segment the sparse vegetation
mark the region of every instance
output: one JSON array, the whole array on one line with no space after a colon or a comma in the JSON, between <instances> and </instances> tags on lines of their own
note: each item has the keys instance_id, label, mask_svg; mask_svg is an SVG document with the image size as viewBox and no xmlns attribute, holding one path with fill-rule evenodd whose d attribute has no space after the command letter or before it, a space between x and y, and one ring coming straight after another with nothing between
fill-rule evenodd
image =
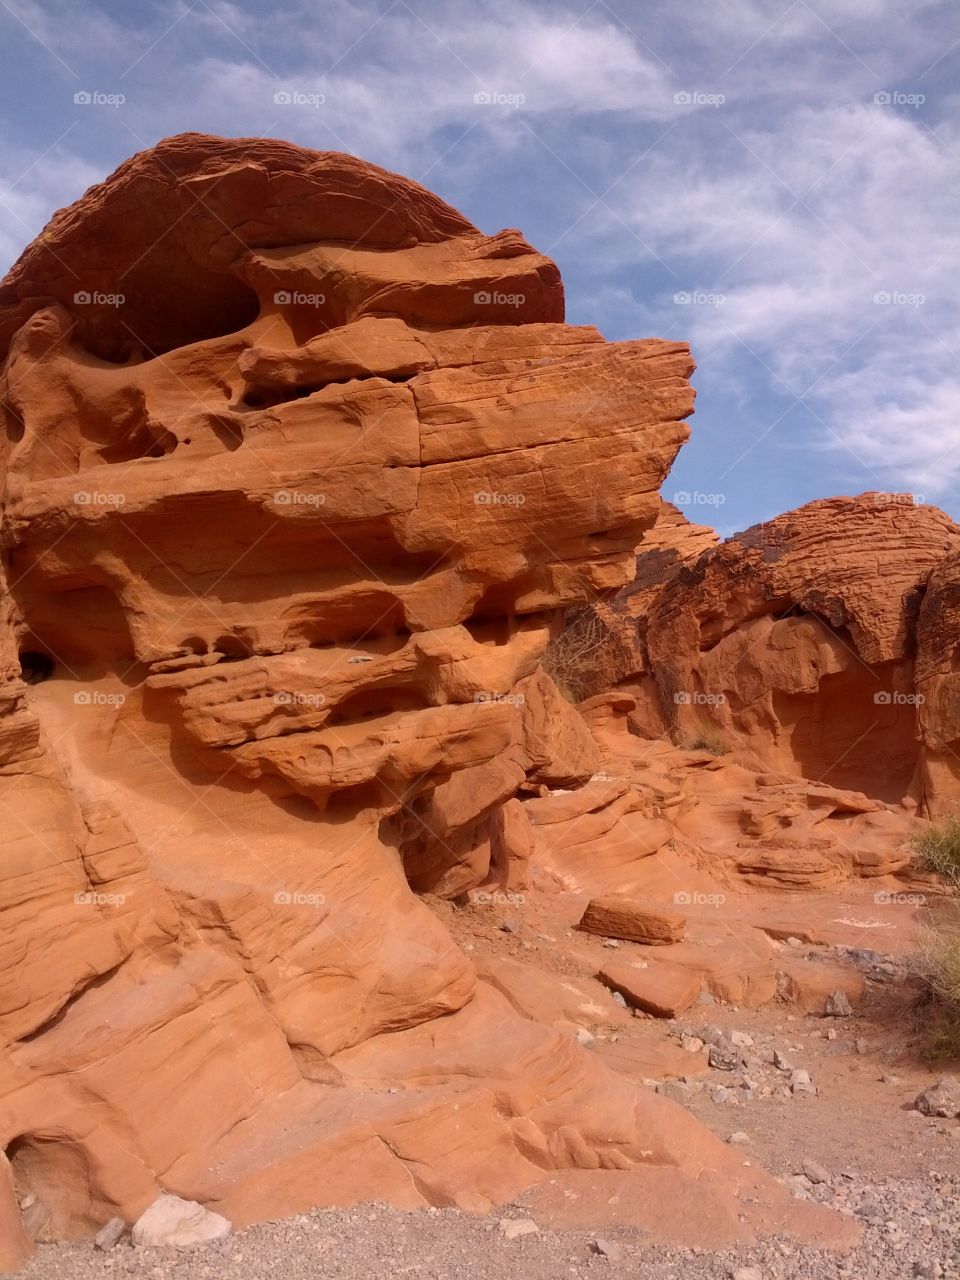
<instances>
[{"instance_id":1,"label":"sparse vegetation","mask_svg":"<svg viewBox=\"0 0 960 1280\"><path fill-rule=\"evenodd\" d=\"M960 909L954 908L946 922L924 928L917 958L917 972L924 986L925 994L922 1006L923 1030L928 1056L936 1060L960 1060Z\"/></svg>"},{"instance_id":2,"label":"sparse vegetation","mask_svg":"<svg viewBox=\"0 0 960 1280\"><path fill-rule=\"evenodd\" d=\"M928 1055L935 1060L954 1060L960 1058L960 904L951 901L938 909L935 921L924 926L919 941L917 972L925 990L922 1005L923 1032ZM960 817L950 816L929 825L910 841L917 869L939 876L947 885L960 890Z\"/></svg>"},{"instance_id":3,"label":"sparse vegetation","mask_svg":"<svg viewBox=\"0 0 960 1280\"><path fill-rule=\"evenodd\" d=\"M552 640L545 651L541 665L567 699L575 704L603 690L606 686L604 679L612 642L611 632L592 608L584 608L573 615L565 630Z\"/></svg>"},{"instance_id":4,"label":"sparse vegetation","mask_svg":"<svg viewBox=\"0 0 960 1280\"><path fill-rule=\"evenodd\" d=\"M917 864L922 870L934 873L955 887L960 888L960 818L953 816L931 825L913 839L912 846Z\"/></svg>"},{"instance_id":5,"label":"sparse vegetation","mask_svg":"<svg viewBox=\"0 0 960 1280\"><path fill-rule=\"evenodd\" d=\"M698 751L706 751L717 756L727 755L730 749L724 733L718 727L708 724L702 724L691 733L685 735L678 745L687 750Z\"/></svg>"}]
</instances>

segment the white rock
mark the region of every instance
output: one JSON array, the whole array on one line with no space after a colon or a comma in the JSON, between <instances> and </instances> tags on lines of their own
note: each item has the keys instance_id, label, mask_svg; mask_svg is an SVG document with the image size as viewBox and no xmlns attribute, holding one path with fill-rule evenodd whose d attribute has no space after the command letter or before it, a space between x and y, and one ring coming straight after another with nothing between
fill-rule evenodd
<instances>
[{"instance_id":1,"label":"white rock","mask_svg":"<svg viewBox=\"0 0 960 1280\"><path fill-rule=\"evenodd\" d=\"M539 1233L539 1229L534 1220L527 1218L519 1219L501 1219L499 1223L499 1229L501 1233L508 1241L524 1235Z\"/></svg>"},{"instance_id":2,"label":"white rock","mask_svg":"<svg viewBox=\"0 0 960 1280\"><path fill-rule=\"evenodd\" d=\"M231 1224L227 1219L195 1202L171 1195L163 1195L153 1202L132 1227L132 1240L135 1245L187 1247L224 1238L232 1232Z\"/></svg>"},{"instance_id":3,"label":"white rock","mask_svg":"<svg viewBox=\"0 0 960 1280\"><path fill-rule=\"evenodd\" d=\"M592 1251L597 1254L605 1257L611 1262L620 1262L623 1252L621 1246L615 1242L605 1238L598 1237L591 1244Z\"/></svg>"},{"instance_id":4,"label":"white rock","mask_svg":"<svg viewBox=\"0 0 960 1280\"><path fill-rule=\"evenodd\" d=\"M119 1242L126 1230L126 1223L121 1217L112 1217L107 1223L103 1225L94 1238L94 1245L96 1249L104 1251L111 1249Z\"/></svg>"}]
</instances>

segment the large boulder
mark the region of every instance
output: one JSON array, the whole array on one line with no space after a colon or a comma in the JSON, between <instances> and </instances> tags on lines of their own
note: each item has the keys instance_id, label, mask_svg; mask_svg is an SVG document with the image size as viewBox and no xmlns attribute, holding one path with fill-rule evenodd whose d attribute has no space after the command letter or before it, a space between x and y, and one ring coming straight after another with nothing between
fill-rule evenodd
<instances>
[{"instance_id":1,"label":"large boulder","mask_svg":"<svg viewBox=\"0 0 960 1280\"><path fill-rule=\"evenodd\" d=\"M525 1018L487 984L410 885L451 895L516 876L506 862L533 858L536 825L514 798L532 790L545 808L596 768L596 747L538 665L564 610L629 581L637 543L660 512L659 486L687 432L692 361L682 342L605 342L595 329L565 326L558 269L511 230L487 237L422 187L355 159L271 141L183 135L136 156L51 222L0 286L4 582L0 597L0 802L2 806L0 1136L21 1182L48 1208L50 1235L92 1234L113 1215L135 1223L163 1191L215 1209L238 1226L321 1203L453 1204L484 1211L564 1167L716 1174L736 1221L737 1195L762 1184L775 1223L789 1198L691 1119L607 1070L563 1032ZM567 846L638 807L627 797L599 799ZM650 854L669 838L668 824L644 813Z\"/></svg>"}]
</instances>

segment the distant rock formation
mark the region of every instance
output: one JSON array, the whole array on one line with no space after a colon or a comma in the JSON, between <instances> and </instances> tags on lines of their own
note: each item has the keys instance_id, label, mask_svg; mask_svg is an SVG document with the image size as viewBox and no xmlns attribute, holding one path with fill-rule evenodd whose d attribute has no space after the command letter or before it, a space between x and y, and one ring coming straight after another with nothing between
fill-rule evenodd
<instances>
[{"instance_id":1,"label":"distant rock formation","mask_svg":"<svg viewBox=\"0 0 960 1280\"><path fill-rule=\"evenodd\" d=\"M936 507L914 504L908 495L870 494L816 501L709 548L706 533L685 531L679 546L693 546L681 565L639 555L637 589L623 588L612 602L595 608L615 639L618 685L638 698L632 721L640 735L745 752L771 769L933 812L960 797L960 776L953 745L960 737L960 705L954 693L953 656L960 634L957 610L960 528Z\"/></svg>"}]
</instances>

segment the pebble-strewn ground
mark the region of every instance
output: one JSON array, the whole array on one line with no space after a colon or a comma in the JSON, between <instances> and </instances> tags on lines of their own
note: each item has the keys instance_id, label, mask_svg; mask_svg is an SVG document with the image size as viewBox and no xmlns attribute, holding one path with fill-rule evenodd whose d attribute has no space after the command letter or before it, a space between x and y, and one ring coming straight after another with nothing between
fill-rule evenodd
<instances>
[{"instance_id":1,"label":"pebble-strewn ground","mask_svg":"<svg viewBox=\"0 0 960 1280\"><path fill-rule=\"evenodd\" d=\"M543 1231L507 1238L499 1224L504 1217L522 1217L521 1211L508 1209L490 1218L471 1217L454 1210L403 1213L375 1205L344 1211L317 1211L282 1223L264 1224L228 1239L184 1253L134 1248L125 1242L104 1254L87 1244L43 1246L24 1274L27 1280L102 1280L106 1277L132 1275L165 1280L200 1280L222 1276L234 1280L262 1280L266 1277L342 1277L346 1280L372 1280L408 1276L423 1280L500 1280L505 1277L546 1280L580 1276L662 1280L902 1280L906 1277L960 1277L960 1174L939 1174L920 1181L867 1184L839 1178L815 1188L816 1198L866 1222L862 1245L846 1255L799 1248L781 1240L754 1248L713 1254L700 1250L666 1249L649 1245L637 1231L597 1234Z\"/></svg>"}]
</instances>

